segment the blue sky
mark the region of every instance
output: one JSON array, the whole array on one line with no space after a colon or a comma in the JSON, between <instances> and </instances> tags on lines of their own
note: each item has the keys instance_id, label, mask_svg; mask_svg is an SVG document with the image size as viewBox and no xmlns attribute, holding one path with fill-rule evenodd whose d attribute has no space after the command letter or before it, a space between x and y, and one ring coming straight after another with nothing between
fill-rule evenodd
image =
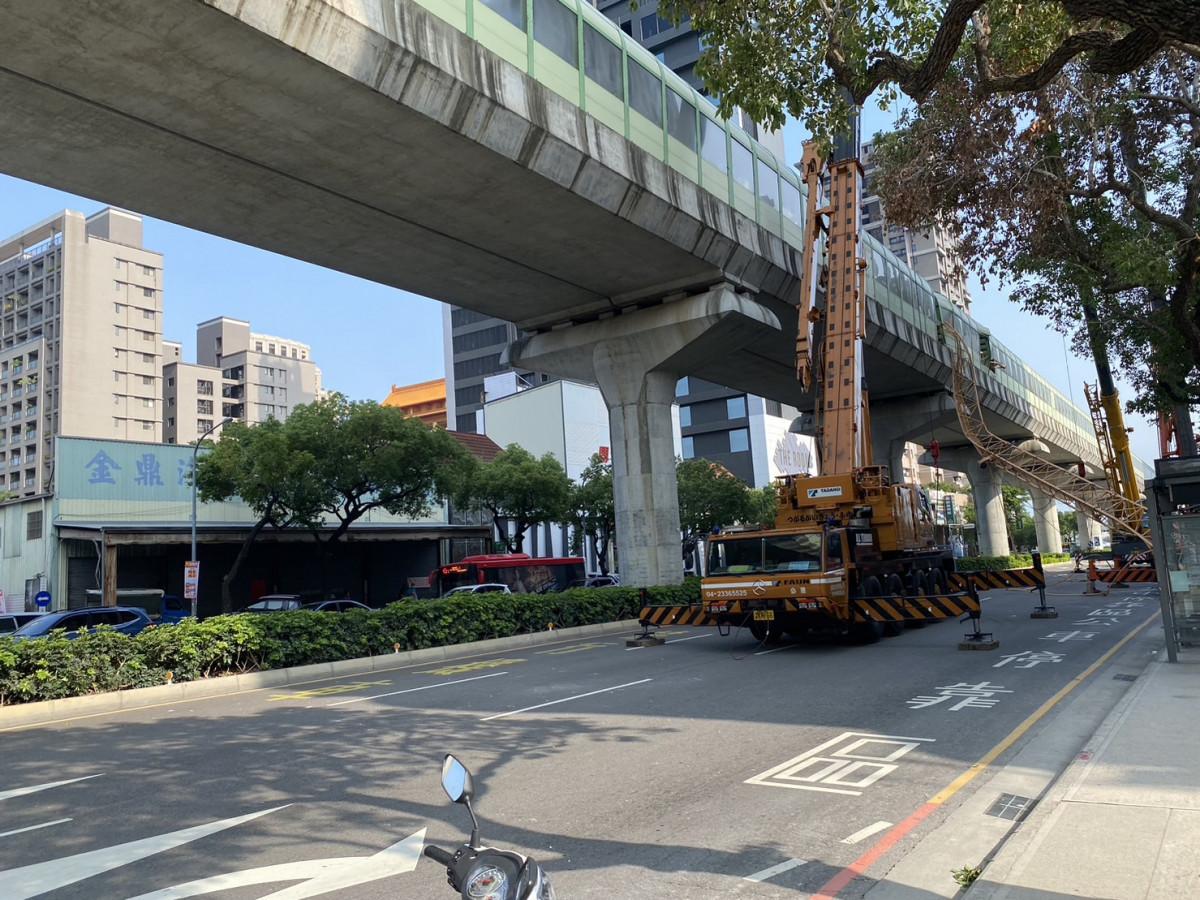
<instances>
[{"instance_id":1,"label":"blue sky","mask_svg":"<svg viewBox=\"0 0 1200 900\"><path fill-rule=\"evenodd\" d=\"M309 344L327 390L338 390L353 399L385 399L393 384L403 385L444 377L441 303L165 222L145 219L144 247L164 254L164 338L182 342L185 362L195 360L195 325L220 314L248 321L252 330ZM1082 407L1085 401L1081 384L1096 381L1093 363L1070 356L1064 341L1046 322L1028 315L1006 299L1003 286L993 283L984 291L975 279L972 284L973 313L1000 341L1027 361L1034 360L1043 376ZM0 240L67 208L91 215L105 204L0 175ZM1131 418L1133 451L1149 463L1157 454L1157 435L1152 422ZM788 157L799 160L803 135L795 124L785 128ZM888 125L889 114L876 112L866 119L865 138Z\"/></svg>"}]
</instances>

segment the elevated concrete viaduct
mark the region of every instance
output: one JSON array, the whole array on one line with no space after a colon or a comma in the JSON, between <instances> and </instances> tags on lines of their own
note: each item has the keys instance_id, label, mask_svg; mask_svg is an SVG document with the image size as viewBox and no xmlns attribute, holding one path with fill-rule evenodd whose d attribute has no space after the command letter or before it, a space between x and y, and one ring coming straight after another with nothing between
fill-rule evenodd
<instances>
[{"instance_id":1,"label":"elevated concrete viaduct","mask_svg":"<svg viewBox=\"0 0 1200 900\"><path fill-rule=\"evenodd\" d=\"M672 463L657 433L672 396L666 382L684 373L804 407L794 379L795 300L801 253L779 192L799 189L795 174L729 123L717 123L726 173L714 182L710 158L679 144L666 113L648 128L625 98L623 111L606 115L600 103L580 105L591 90L582 65L552 86L556 64L537 45L531 25L510 26L477 0L192 0L43 0L0 5L0 167L7 173L515 322L533 336L510 355L550 371L590 373L600 383L612 413L622 512L619 553L628 583L679 580ZM937 300L915 279L890 273L871 282L866 369L877 414L876 441L892 457L900 433L886 434L884 406L916 394L937 395L949 381L950 353L935 339ZM1096 451L1017 386L997 381L987 387L993 431L1020 439L1036 433L1065 461L1083 458L1096 465ZM702 100L585 4L577 13L619 45L622 71L635 64L658 78L664 105L673 95L692 105L696 143L712 121ZM774 207L734 179L736 148L749 152L758 192L776 190ZM946 447L962 438L947 419L934 432ZM336 306L336 298L297 298Z\"/></svg>"}]
</instances>

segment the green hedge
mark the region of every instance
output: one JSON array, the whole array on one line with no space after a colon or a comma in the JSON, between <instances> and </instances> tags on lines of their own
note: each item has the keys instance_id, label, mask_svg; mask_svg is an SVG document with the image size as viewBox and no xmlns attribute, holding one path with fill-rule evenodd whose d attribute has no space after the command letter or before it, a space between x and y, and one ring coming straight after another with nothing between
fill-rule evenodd
<instances>
[{"instance_id":1,"label":"green hedge","mask_svg":"<svg viewBox=\"0 0 1200 900\"><path fill-rule=\"evenodd\" d=\"M1031 554L1016 554L1018 555L983 557L971 557L956 559L956 572L966 572L996 571L1020 568L1028 568L1033 566ZM1043 564L1048 563L1073 560L1072 554L1064 553L1042 555Z\"/></svg>"},{"instance_id":2,"label":"green hedge","mask_svg":"<svg viewBox=\"0 0 1200 900\"><path fill-rule=\"evenodd\" d=\"M48 700L232 674L344 660L416 649L457 644L538 631L636 618L643 603L670 604L696 602L699 598L699 578L689 578L684 585L649 588L644 593L634 588L572 589L561 593L540 595L479 594L440 600L401 600L380 610L336 614L300 612L224 616L152 628L133 638L104 629L72 640L56 637L18 642L0 637L0 705Z\"/></svg>"}]
</instances>

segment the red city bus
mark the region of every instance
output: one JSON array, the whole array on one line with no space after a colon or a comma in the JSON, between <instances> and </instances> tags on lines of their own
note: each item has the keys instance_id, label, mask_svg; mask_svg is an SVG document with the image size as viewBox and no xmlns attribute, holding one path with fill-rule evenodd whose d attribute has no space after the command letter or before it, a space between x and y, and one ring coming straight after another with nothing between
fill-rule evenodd
<instances>
[{"instance_id":1,"label":"red city bus","mask_svg":"<svg viewBox=\"0 0 1200 900\"><path fill-rule=\"evenodd\" d=\"M485 583L505 584L514 593L548 593L562 591L574 582L582 583L585 576L585 563L582 557L554 558L533 558L526 554L491 554L466 557L456 562L442 566L431 573L430 580L433 596L441 597L456 587Z\"/></svg>"}]
</instances>

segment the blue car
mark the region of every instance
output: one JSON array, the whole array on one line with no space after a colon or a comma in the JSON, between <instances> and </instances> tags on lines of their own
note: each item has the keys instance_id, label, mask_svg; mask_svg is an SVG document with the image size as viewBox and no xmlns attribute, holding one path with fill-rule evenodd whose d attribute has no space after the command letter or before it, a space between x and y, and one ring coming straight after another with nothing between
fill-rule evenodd
<instances>
[{"instance_id":1,"label":"blue car","mask_svg":"<svg viewBox=\"0 0 1200 900\"><path fill-rule=\"evenodd\" d=\"M135 607L104 607L47 613L17 629L11 636L16 641L46 637L53 630L64 630L66 638L73 639L84 633L93 633L99 625L108 626L120 633L132 636L153 625L145 610Z\"/></svg>"}]
</instances>

